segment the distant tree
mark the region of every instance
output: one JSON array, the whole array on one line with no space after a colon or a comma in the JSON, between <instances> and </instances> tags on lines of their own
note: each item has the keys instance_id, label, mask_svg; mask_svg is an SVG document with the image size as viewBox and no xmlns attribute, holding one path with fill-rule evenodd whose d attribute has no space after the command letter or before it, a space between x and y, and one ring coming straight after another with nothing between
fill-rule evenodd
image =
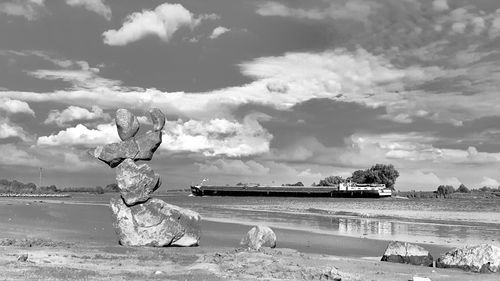
<instances>
[{"instance_id":1,"label":"distant tree","mask_svg":"<svg viewBox=\"0 0 500 281\"><path fill-rule=\"evenodd\" d=\"M455 191L454 187L450 185L440 185L437 190L437 194L440 198L441 196L445 198L454 193Z\"/></svg>"},{"instance_id":2,"label":"distant tree","mask_svg":"<svg viewBox=\"0 0 500 281\"><path fill-rule=\"evenodd\" d=\"M320 180L317 186L335 186L345 181L342 177L338 176L329 176L324 179Z\"/></svg>"},{"instance_id":3,"label":"distant tree","mask_svg":"<svg viewBox=\"0 0 500 281\"><path fill-rule=\"evenodd\" d=\"M299 182L292 184L284 184L281 186L304 186L304 184L303 183L299 181Z\"/></svg>"},{"instance_id":4,"label":"distant tree","mask_svg":"<svg viewBox=\"0 0 500 281\"><path fill-rule=\"evenodd\" d=\"M399 176L399 172L396 170L392 164L387 165L383 164L377 164L366 170L359 170L355 171L349 179L354 182L362 184L374 184L372 183L381 184L385 184L389 188L394 190L394 185L396 180Z\"/></svg>"},{"instance_id":5,"label":"distant tree","mask_svg":"<svg viewBox=\"0 0 500 281\"><path fill-rule=\"evenodd\" d=\"M119 192L119 188L117 183L113 183L106 185L104 189L106 193L107 192Z\"/></svg>"},{"instance_id":6,"label":"distant tree","mask_svg":"<svg viewBox=\"0 0 500 281\"><path fill-rule=\"evenodd\" d=\"M456 191L460 193L470 193L470 190L463 184L462 183Z\"/></svg>"},{"instance_id":7,"label":"distant tree","mask_svg":"<svg viewBox=\"0 0 500 281\"><path fill-rule=\"evenodd\" d=\"M489 186L484 186L478 190L480 190L480 191L484 192L488 192L492 191L492 188L488 187Z\"/></svg>"},{"instance_id":8,"label":"distant tree","mask_svg":"<svg viewBox=\"0 0 500 281\"><path fill-rule=\"evenodd\" d=\"M104 194L104 190L101 186L97 186L96 189L96 193L99 194Z\"/></svg>"}]
</instances>

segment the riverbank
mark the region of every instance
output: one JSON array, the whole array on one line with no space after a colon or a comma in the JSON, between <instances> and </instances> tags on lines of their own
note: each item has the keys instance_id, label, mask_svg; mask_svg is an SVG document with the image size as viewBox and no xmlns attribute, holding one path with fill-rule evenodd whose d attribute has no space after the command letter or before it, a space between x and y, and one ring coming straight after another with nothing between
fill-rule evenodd
<instances>
[{"instance_id":1,"label":"riverbank","mask_svg":"<svg viewBox=\"0 0 500 281\"><path fill-rule=\"evenodd\" d=\"M379 261L389 241L317 233L300 230L273 227L278 237L277 249L260 252L249 252L239 249L239 241L250 228L244 224L204 220L202 226L203 233L200 246L189 248L135 248L118 246L107 204L97 204L81 201L51 201L1 198L0 203L0 238L11 238L15 241L25 238L34 243L1 243L0 269L5 280L192 280L332 280L333 276L339 276L344 280L411 280L413 276L429 277L433 280L497 280L499 276L474 274L456 270L438 269L387 263ZM436 257L450 248L445 245L421 244ZM27 261L23 262L16 259L27 254ZM54 242L40 243L46 240Z\"/></svg>"}]
</instances>

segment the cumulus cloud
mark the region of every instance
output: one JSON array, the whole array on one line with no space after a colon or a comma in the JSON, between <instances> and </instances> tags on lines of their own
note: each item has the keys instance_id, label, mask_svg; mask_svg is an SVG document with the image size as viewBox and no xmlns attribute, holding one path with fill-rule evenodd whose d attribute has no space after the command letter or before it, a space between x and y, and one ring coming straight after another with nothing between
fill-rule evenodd
<instances>
[{"instance_id":1,"label":"cumulus cloud","mask_svg":"<svg viewBox=\"0 0 500 281\"><path fill-rule=\"evenodd\" d=\"M241 123L224 119L214 119L207 121L190 120L184 123L182 120L174 121L168 121L165 127L165 133L160 148L165 150L174 151L182 151L203 153L206 156L226 155L230 157L249 156L268 152L272 135L260 125L259 120L267 120L267 116L260 114L253 114L245 117Z\"/></svg>"},{"instance_id":2,"label":"cumulus cloud","mask_svg":"<svg viewBox=\"0 0 500 281\"><path fill-rule=\"evenodd\" d=\"M106 5L104 0L66 0L66 3L71 6L82 6L88 10L96 13L102 16L108 20L108 21L111 20L111 13L112 15L111 8L107 5Z\"/></svg>"},{"instance_id":3,"label":"cumulus cloud","mask_svg":"<svg viewBox=\"0 0 500 281\"><path fill-rule=\"evenodd\" d=\"M0 3L0 13L2 13L13 16L21 16L25 17L29 21L35 20L39 18L43 11L45 6L44 4L44 0L16 0L7 2Z\"/></svg>"},{"instance_id":4,"label":"cumulus cloud","mask_svg":"<svg viewBox=\"0 0 500 281\"><path fill-rule=\"evenodd\" d=\"M87 109L76 106L70 106L62 111L56 110L51 110L49 113L47 118L44 122L44 124L55 124L60 127L64 127L73 122L78 121L98 121L96 120L111 121L111 116L103 111L100 107L96 106L92 106L91 112Z\"/></svg>"},{"instance_id":5,"label":"cumulus cloud","mask_svg":"<svg viewBox=\"0 0 500 281\"><path fill-rule=\"evenodd\" d=\"M244 161L240 160L232 159L218 159L212 162L198 163L195 164L198 166L200 172L209 175L215 175L246 176L258 176L267 175L270 169L257 162L253 160Z\"/></svg>"},{"instance_id":6,"label":"cumulus cloud","mask_svg":"<svg viewBox=\"0 0 500 281\"><path fill-rule=\"evenodd\" d=\"M445 11L449 9L449 6L447 0L435 0L432 2L432 6L434 10L439 11Z\"/></svg>"},{"instance_id":7,"label":"cumulus cloud","mask_svg":"<svg viewBox=\"0 0 500 281\"><path fill-rule=\"evenodd\" d=\"M0 144L0 150L2 153L2 157L0 157L0 165L13 166L21 166L36 167L40 167L41 161L37 157L30 153L24 148L19 148L14 144Z\"/></svg>"},{"instance_id":8,"label":"cumulus cloud","mask_svg":"<svg viewBox=\"0 0 500 281\"><path fill-rule=\"evenodd\" d=\"M75 146L94 147L98 145L106 144L120 141L114 124L102 124L97 126L96 129L88 129L85 125L79 124L74 127L71 127L49 136L42 136L38 138L37 145L42 146Z\"/></svg>"},{"instance_id":9,"label":"cumulus cloud","mask_svg":"<svg viewBox=\"0 0 500 281\"><path fill-rule=\"evenodd\" d=\"M483 179L480 184L482 188L482 186L492 187L495 188L500 186L500 182L495 179L488 177L483 177Z\"/></svg>"},{"instance_id":10,"label":"cumulus cloud","mask_svg":"<svg viewBox=\"0 0 500 281\"><path fill-rule=\"evenodd\" d=\"M209 37L211 39L215 39L222 35L223 34L230 31L231 30L227 28L222 26L219 26L214 29Z\"/></svg>"},{"instance_id":11,"label":"cumulus cloud","mask_svg":"<svg viewBox=\"0 0 500 281\"><path fill-rule=\"evenodd\" d=\"M24 141L29 141L32 139L31 138L27 132L21 127L17 125L12 123L8 118L0 118L0 139L3 139L15 137L20 139Z\"/></svg>"},{"instance_id":12,"label":"cumulus cloud","mask_svg":"<svg viewBox=\"0 0 500 281\"><path fill-rule=\"evenodd\" d=\"M21 113L28 114L35 117L35 113L31 108L28 103L27 103L23 101L15 100L7 98L0 98L0 110L2 110L8 113L9 114L14 114Z\"/></svg>"},{"instance_id":13,"label":"cumulus cloud","mask_svg":"<svg viewBox=\"0 0 500 281\"><path fill-rule=\"evenodd\" d=\"M436 190L439 185L450 185L456 188L462 183L458 178L454 177L441 177L432 172L418 170L414 171L404 171L400 172L400 176L397 181L398 189L403 190Z\"/></svg>"},{"instance_id":14,"label":"cumulus cloud","mask_svg":"<svg viewBox=\"0 0 500 281\"><path fill-rule=\"evenodd\" d=\"M147 36L158 36L163 42L168 42L174 34L182 27L188 27L192 29L198 25L205 19L214 19L218 17L214 14L206 15L201 15L196 17L188 10L180 4L175 4L165 3L160 5L153 10L144 10L141 12L136 12L128 16L120 29L116 30L108 30L103 33L104 43L108 45L117 46L123 46L135 41L137 41Z\"/></svg>"}]
</instances>

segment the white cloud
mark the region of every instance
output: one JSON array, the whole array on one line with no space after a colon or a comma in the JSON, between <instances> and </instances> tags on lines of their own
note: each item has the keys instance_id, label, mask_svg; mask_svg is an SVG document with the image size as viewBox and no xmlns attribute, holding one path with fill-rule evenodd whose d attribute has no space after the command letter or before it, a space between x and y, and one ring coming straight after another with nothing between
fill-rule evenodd
<instances>
[{"instance_id":1,"label":"white cloud","mask_svg":"<svg viewBox=\"0 0 500 281\"><path fill-rule=\"evenodd\" d=\"M318 20L331 19L340 19L355 20L363 22L367 22L368 18L380 5L375 2L358 0L348 0L342 3L340 2L332 2L329 7L309 9L299 8L292 8L277 2L266 2L259 5L256 13L262 16L273 16L290 17L302 19Z\"/></svg>"},{"instance_id":2,"label":"white cloud","mask_svg":"<svg viewBox=\"0 0 500 281\"><path fill-rule=\"evenodd\" d=\"M437 11L444 11L449 10L449 8L447 0L434 0L432 3L433 9Z\"/></svg>"},{"instance_id":3,"label":"white cloud","mask_svg":"<svg viewBox=\"0 0 500 281\"><path fill-rule=\"evenodd\" d=\"M19 138L24 141L30 141L31 139L28 133L21 127L17 125L11 123L9 119L7 118L0 118L0 139L4 139L8 138L15 137Z\"/></svg>"},{"instance_id":4,"label":"white cloud","mask_svg":"<svg viewBox=\"0 0 500 281\"><path fill-rule=\"evenodd\" d=\"M2 157L0 157L0 164L10 166L17 166L40 167L41 161L34 155L27 152L26 149L19 149L16 145L12 144L0 144L0 150L2 153Z\"/></svg>"},{"instance_id":5,"label":"white cloud","mask_svg":"<svg viewBox=\"0 0 500 281\"><path fill-rule=\"evenodd\" d=\"M79 121L94 121L98 120L109 121L111 120L111 116L103 111L100 107L96 106L92 106L91 112L87 109L76 106L70 106L62 111L56 110L50 110L48 117L44 122L44 124L55 124L60 127L64 127L72 122Z\"/></svg>"},{"instance_id":6,"label":"white cloud","mask_svg":"<svg viewBox=\"0 0 500 281\"><path fill-rule=\"evenodd\" d=\"M203 19L213 19L218 17L215 15L203 15L196 17L188 10L180 4L175 4L165 3L160 5L153 10L144 10L141 12L136 12L128 16L120 29L116 30L109 30L103 33L104 41L105 44L116 46L122 46L132 42L137 41L147 36L155 35L165 42L168 42L175 32L182 27L190 27L191 29L200 24Z\"/></svg>"},{"instance_id":7,"label":"white cloud","mask_svg":"<svg viewBox=\"0 0 500 281\"><path fill-rule=\"evenodd\" d=\"M215 39L222 35L223 34L230 31L231 30L227 28L222 26L219 26L214 29L209 37L211 39Z\"/></svg>"},{"instance_id":8,"label":"white cloud","mask_svg":"<svg viewBox=\"0 0 500 281\"><path fill-rule=\"evenodd\" d=\"M500 182L495 179L488 177L483 177L483 179L480 184L481 187L485 186L490 187L496 188L500 186Z\"/></svg>"},{"instance_id":9,"label":"white cloud","mask_svg":"<svg viewBox=\"0 0 500 281\"><path fill-rule=\"evenodd\" d=\"M112 13L110 7L104 3L104 0L66 0L66 3L71 6L82 6L86 8L87 10L92 11L106 18L108 21L111 20L111 15Z\"/></svg>"},{"instance_id":10,"label":"white cloud","mask_svg":"<svg viewBox=\"0 0 500 281\"><path fill-rule=\"evenodd\" d=\"M0 110L6 111L7 113L12 114L22 113L27 114L34 116L36 116L34 112L29 105L29 104L23 101L15 100L7 98L0 98Z\"/></svg>"},{"instance_id":11,"label":"white cloud","mask_svg":"<svg viewBox=\"0 0 500 281\"><path fill-rule=\"evenodd\" d=\"M218 159L211 162L199 163L195 163L199 168L199 172L210 175L219 175L242 176L258 176L267 175L270 169L257 162L253 160L245 161L240 160L224 159Z\"/></svg>"},{"instance_id":12,"label":"white cloud","mask_svg":"<svg viewBox=\"0 0 500 281\"><path fill-rule=\"evenodd\" d=\"M38 137L37 145L42 146L75 146L94 147L98 145L113 143L120 141L114 124L104 124L98 125L96 129L89 129L85 126L79 123L77 126L65 129L54 135Z\"/></svg>"},{"instance_id":13,"label":"white cloud","mask_svg":"<svg viewBox=\"0 0 500 281\"><path fill-rule=\"evenodd\" d=\"M16 0L8 2L0 3L0 13L2 13L13 16L22 16L31 21L38 19L44 7L44 0Z\"/></svg>"},{"instance_id":14,"label":"white cloud","mask_svg":"<svg viewBox=\"0 0 500 281\"><path fill-rule=\"evenodd\" d=\"M208 156L225 155L231 157L248 156L268 152L272 135L259 124L259 120L266 120L268 117L261 114L253 114L245 117L241 123L224 119L213 119L209 121L204 121L190 120L186 122L178 121L177 122L167 121L164 131L163 141L160 148L165 150L174 151L198 152Z\"/></svg>"},{"instance_id":15,"label":"white cloud","mask_svg":"<svg viewBox=\"0 0 500 281\"><path fill-rule=\"evenodd\" d=\"M458 178L454 177L440 177L433 172L427 172L419 170L414 170L409 172L405 171L400 172L400 176L397 180L397 188L401 190L436 190L439 185L450 185L456 188L462 183Z\"/></svg>"}]
</instances>

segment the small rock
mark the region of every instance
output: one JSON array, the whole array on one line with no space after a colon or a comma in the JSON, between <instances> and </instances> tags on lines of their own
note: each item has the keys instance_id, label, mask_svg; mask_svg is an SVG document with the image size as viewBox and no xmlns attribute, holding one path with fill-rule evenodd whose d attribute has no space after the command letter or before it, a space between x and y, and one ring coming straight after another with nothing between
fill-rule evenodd
<instances>
[{"instance_id":1,"label":"small rock","mask_svg":"<svg viewBox=\"0 0 500 281\"><path fill-rule=\"evenodd\" d=\"M240 245L245 246L249 248L255 250L259 250L262 246L266 247L275 248L276 246L276 236L272 229L266 226L255 226L249 230L245 237L241 240Z\"/></svg>"},{"instance_id":2,"label":"small rock","mask_svg":"<svg viewBox=\"0 0 500 281\"><path fill-rule=\"evenodd\" d=\"M17 260L21 262L26 262L28 259L28 254L23 254L19 256Z\"/></svg>"},{"instance_id":3,"label":"small rock","mask_svg":"<svg viewBox=\"0 0 500 281\"><path fill-rule=\"evenodd\" d=\"M115 118L118 134L120 139L124 141L129 139L135 136L139 129L139 123L137 117L130 112L126 109L118 109L116 112L116 120Z\"/></svg>"},{"instance_id":4,"label":"small rock","mask_svg":"<svg viewBox=\"0 0 500 281\"><path fill-rule=\"evenodd\" d=\"M156 108L152 108L149 112L153 125L154 132L155 131L161 131L163 128L166 120L165 116L162 112L162 111Z\"/></svg>"},{"instance_id":5,"label":"small rock","mask_svg":"<svg viewBox=\"0 0 500 281\"><path fill-rule=\"evenodd\" d=\"M134 161L130 159L126 159L116 168L116 177L117 183L124 201L129 206L130 206L147 201L150 197L151 193L158 189L161 184L159 176L146 164L136 165Z\"/></svg>"},{"instance_id":6,"label":"small rock","mask_svg":"<svg viewBox=\"0 0 500 281\"><path fill-rule=\"evenodd\" d=\"M420 246L412 244L405 242L393 241L389 243L389 244L381 260L382 261L397 263L404 263L408 264L428 266L432 266L433 262L433 258L427 250Z\"/></svg>"},{"instance_id":7,"label":"small rock","mask_svg":"<svg viewBox=\"0 0 500 281\"><path fill-rule=\"evenodd\" d=\"M155 275L159 275L163 274L163 272L158 270L159 271L155 271L154 273Z\"/></svg>"},{"instance_id":8,"label":"small rock","mask_svg":"<svg viewBox=\"0 0 500 281\"><path fill-rule=\"evenodd\" d=\"M500 272L500 248L492 245L482 244L481 245L467 246L455 249L446 253L439 258L437 262L437 267L444 268L459 268L468 271L486 273L491 273Z\"/></svg>"}]
</instances>

